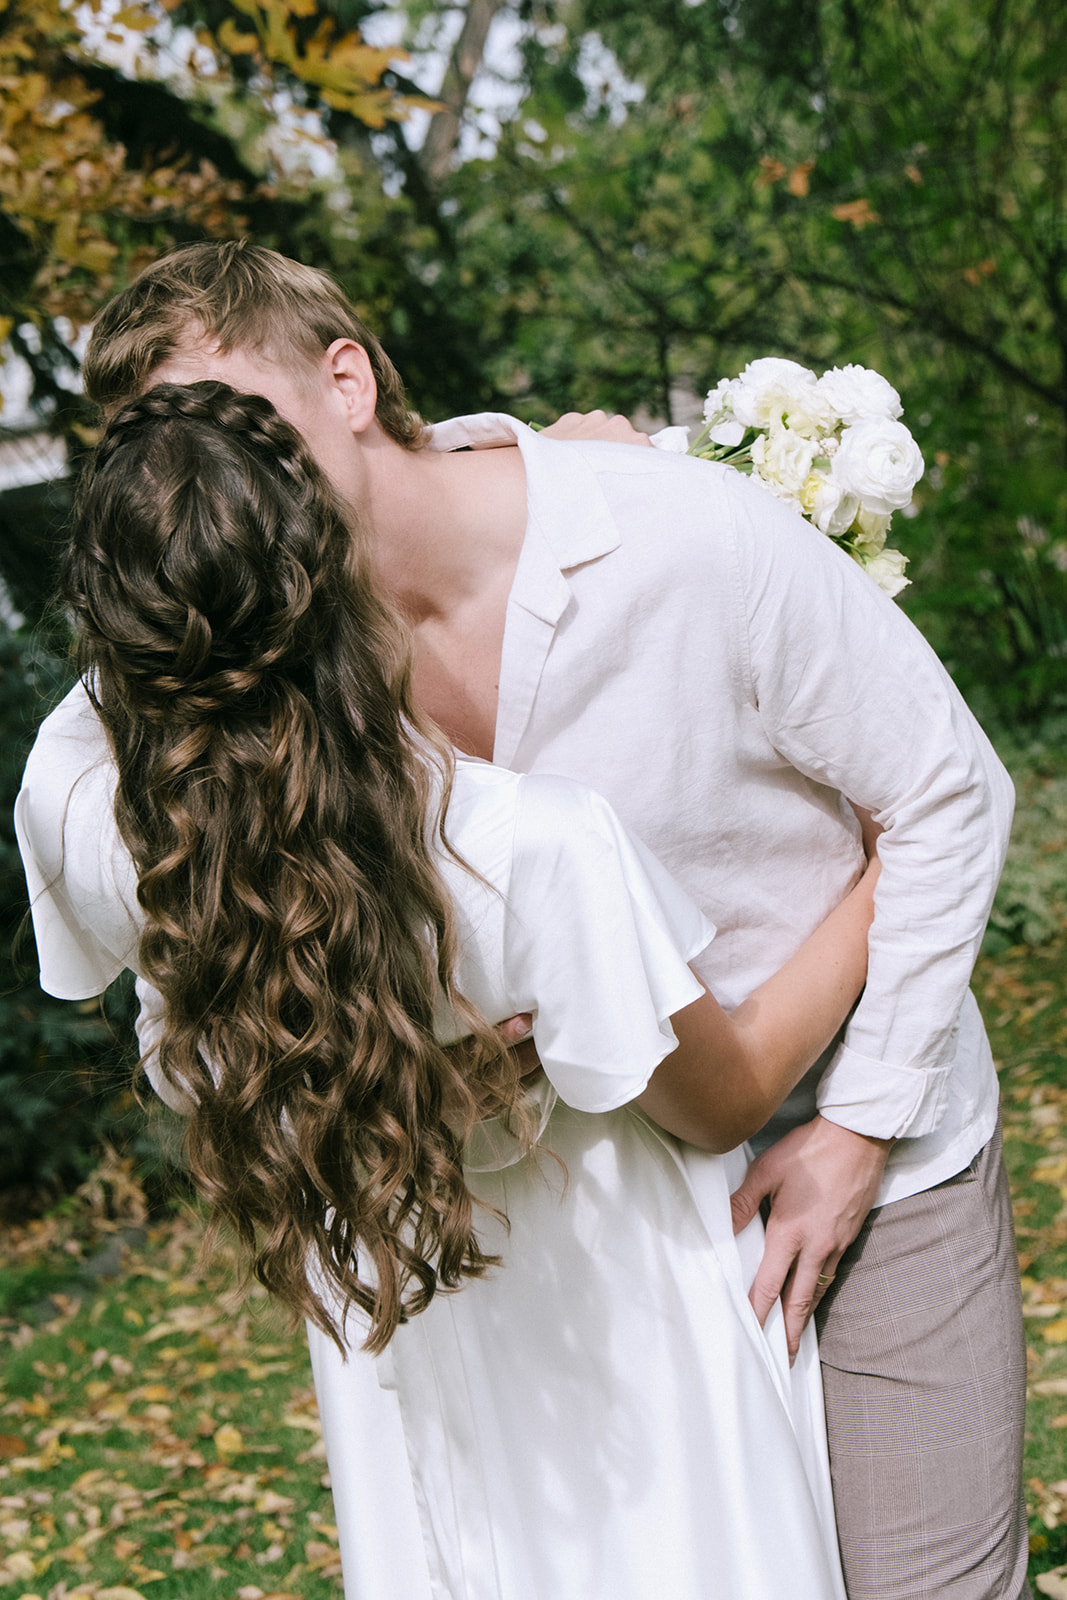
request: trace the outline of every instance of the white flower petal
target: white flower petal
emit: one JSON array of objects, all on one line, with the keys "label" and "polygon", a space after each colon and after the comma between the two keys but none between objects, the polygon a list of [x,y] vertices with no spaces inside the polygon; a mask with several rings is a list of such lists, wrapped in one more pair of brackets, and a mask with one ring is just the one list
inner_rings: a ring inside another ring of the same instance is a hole
[{"label": "white flower petal", "polygon": [[689,444],[689,431],[687,427],[678,425],[663,428],[650,437],[650,443],[656,448],[671,453],[686,454]]}]

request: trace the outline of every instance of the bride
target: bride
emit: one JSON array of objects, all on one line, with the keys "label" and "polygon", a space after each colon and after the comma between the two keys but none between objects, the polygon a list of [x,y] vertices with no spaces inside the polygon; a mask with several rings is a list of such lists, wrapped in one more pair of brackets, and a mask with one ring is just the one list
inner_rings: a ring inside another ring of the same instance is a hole
[{"label": "bride", "polygon": [[[862,985],[876,865],[784,968],[728,1017],[688,968],[715,930],[598,796],[563,778],[524,777],[454,754],[411,707],[406,635],[369,585],[361,538],[297,434],[264,399],[210,383],[158,386],[111,421],[82,493],[63,584],[76,624],[82,681],[41,727],[16,810],[45,989],[69,999],[97,993],[126,966],[138,973],[141,1047],[153,1086],[187,1114],[188,1168],[216,1218],[236,1229],[263,1284],[307,1320],[350,1600],[781,1600],[842,1600],[813,1334],[791,1369],[779,1320],[760,1327],[745,1295],[761,1243],[732,1233],[728,1196],[746,1165],[739,1147],[834,1036]],[[489,1023],[529,1011],[541,1067],[525,1079]]]}]

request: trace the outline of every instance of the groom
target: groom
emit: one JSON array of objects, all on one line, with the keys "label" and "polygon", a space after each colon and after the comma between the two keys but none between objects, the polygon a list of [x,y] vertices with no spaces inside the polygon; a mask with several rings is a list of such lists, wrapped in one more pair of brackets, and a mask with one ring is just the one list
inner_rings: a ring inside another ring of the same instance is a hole
[{"label": "groom", "polygon": [[707,987],[732,1006],[781,963],[851,884],[862,852],[851,800],[885,828],[867,988],[839,1044],[782,1108],[734,1204],[739,1225],[768,1203],[767,1251],[751,1295],[761,1318],[782,1292],[791,1346],[818,1302],[836,1508],[850,1600],[1017,1600],[1025,1588],[1026,1532],[1019,1485],[1024,1361],[1011,1221],[999,1148],[996,1079],[968,980],[1002,862],[1012,806],[1009,782],[941,666],[899,610],[827,539],[751,483],[726,469],[615,443],[545,439],[508,418],[484,414],[421,430],[388,358],[328,278],[245,243],[187,247],[149,269],[100,315],[85,363],[87,390],[108,412],[155,382],[216,378],[267,397],[302,433],[358,521],[380,583],[413,628],[415,699],[461,750],[516,769],[566,774],[599,788],[688,888],[720,929],[699,967]]}]

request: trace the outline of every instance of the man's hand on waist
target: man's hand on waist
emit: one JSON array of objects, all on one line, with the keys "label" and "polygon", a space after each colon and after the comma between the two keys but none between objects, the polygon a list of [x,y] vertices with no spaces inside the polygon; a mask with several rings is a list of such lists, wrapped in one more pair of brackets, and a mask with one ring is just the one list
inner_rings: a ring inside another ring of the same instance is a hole
[{"label": "man's hand on waist", "polygon": [[795,1358],[803,1329],[836,1270],[840,1257],[855,1238],[875,1200],[892,1140],[863,1136],[816,1115],[814,1120],[790,1131],[756,1158],[731,1201],[735,1233],[750,1223],[765,1201],[770,1206],[763,1259],[748,1295],[762,1325],[778,1296],[782,1297],[790,1359]]}]

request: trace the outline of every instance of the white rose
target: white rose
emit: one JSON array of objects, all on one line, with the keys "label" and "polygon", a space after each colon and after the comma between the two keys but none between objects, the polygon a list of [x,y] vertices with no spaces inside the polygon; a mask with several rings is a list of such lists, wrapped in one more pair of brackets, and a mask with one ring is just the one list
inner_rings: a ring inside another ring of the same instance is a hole
[{"label": "white rose", "polygon": [[686,454],[689,445],[688,428],[680,425],[666,427],[651,435],[649,443],[654,447],[669,453]]},{"label": "white rose", "polygon": [[847,494],[829,473],[817,471],[810,475],[801,494],[802,509],[820,531],[832,537],[840,536],[849,530],[859,510],[859,503],[855,495]]},{"label": "white rose", "polygon": [[779,423],[756,438],[751,447],[752,460],[758,476],[775,495],[802,510],[801,495],[811,472],[816,449],[815,442]]},{"label": "white rose", "polygon": [[876,417],[899,418],[903,409],[899,394],[880,373],[851,363],[843,368],[833,368],[824,373],[817,383],[818,392],[837,418],[846,424],[853,424],[865,418]]},{"label": "white rose", "polygon": [[832,473],[844,492],[857,495],[863,510],[887,515],[907,505],[911,499],[914,486],[924,471],[923,458],[908,429],[898,421],[883,417],[864,420],[844,429],[839,448],[832,460]]},{"label": "white rose", "polygon": [[814,393],[817,379],[811,371],[790,360],[768,357],[750,362],[735,381],[737,388],[731,397],[732,411],[737,420],[748,427],[765,428],[789,415],[792,409],[802,409],[805,403],[817,404]]},{"label": "white rose", "polygon": [[894,597],[910,584],[910,580],[903,575],[908,558],[896,549],[884,549],[869,558],[859,556],[860,562],[866,572],[890,598]]}]

